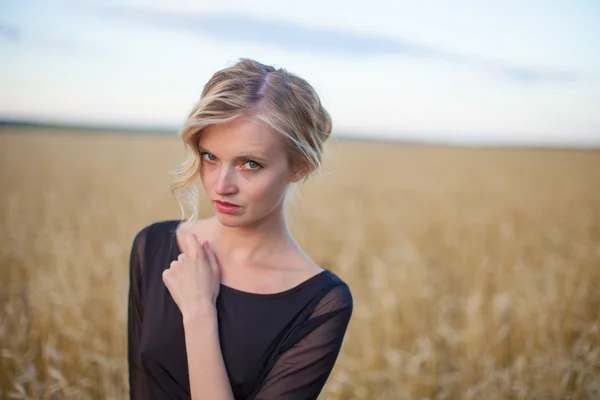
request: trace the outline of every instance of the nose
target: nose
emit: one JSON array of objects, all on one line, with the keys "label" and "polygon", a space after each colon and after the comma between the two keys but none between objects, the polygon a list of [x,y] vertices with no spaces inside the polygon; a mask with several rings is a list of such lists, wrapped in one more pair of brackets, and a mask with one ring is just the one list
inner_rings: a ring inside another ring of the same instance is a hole
[{"label": "nose", "polygon": [[216,185],[216,194],[220,196],[225,196],[234,194],[238,191],[235,181],[235,171],[230,168],[222,167],[219,172],[218,179]]}]

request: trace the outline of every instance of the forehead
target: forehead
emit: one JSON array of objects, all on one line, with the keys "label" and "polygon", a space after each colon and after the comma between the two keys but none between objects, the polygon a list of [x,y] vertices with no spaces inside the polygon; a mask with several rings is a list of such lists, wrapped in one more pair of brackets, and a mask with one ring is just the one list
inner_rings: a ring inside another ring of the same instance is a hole
[{"label": "forehead", "polygon": [[283,152],[283,140],[280,134],[276,132],[266,124],[249,117],[244,116],[225,123],[213,125],[207,128],[202,134],[199,140],[199,145],[207,150],[221,153],[220,156],[245,152],[258,152],[267,155],[273,155],[276,153]]}]

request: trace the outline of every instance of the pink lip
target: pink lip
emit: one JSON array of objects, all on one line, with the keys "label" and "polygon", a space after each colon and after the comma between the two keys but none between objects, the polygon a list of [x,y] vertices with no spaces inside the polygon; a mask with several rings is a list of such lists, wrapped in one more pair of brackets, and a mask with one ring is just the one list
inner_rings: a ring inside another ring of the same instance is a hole
[{"label": "pink lip", "polygon": [[241,207],[234,204],[219,201],[215,201],[215,204],[217,208],[220,212],[227,213],[233,213]]}]

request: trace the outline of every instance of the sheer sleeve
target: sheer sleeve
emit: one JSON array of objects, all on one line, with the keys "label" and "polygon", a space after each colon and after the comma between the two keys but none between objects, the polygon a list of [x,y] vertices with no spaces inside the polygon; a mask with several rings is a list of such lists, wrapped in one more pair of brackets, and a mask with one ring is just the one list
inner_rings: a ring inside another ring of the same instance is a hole
[{"label": "sheer sleeve", "polygon": [[137,233],[134,239],[130,255],[130,260],[129,271],[130,279],[128,301],[128,359],[130,394],[130,400],[147,399],[146,389],[141,361],[140,345],[143,316],[142,295],[143,297],[142,284],[142,266],[145,258],[146,244],[148,235],[149,225]]},{"label": "sheer sleeve", "polygon": [[252,398],[257,400],[284,399],[294,400],[317,399],[329,376],[337,359],[352,313],[353,305],[351,292],[346,284],[342,283],[329,291],[320,301],[306,322],[299,326],[286,341],[290,344],[281,354],[269,372],[258,391]]}]

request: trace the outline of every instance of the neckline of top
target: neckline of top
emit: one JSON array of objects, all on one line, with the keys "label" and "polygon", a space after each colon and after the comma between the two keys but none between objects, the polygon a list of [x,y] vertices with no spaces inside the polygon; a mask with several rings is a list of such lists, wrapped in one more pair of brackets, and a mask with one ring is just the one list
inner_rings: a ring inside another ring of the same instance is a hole
[{"label": "neckline of top", "polygon": [[[233,293],[250,297],[263,298],[274,298],[284,296],[295,292],[311,284],[321,277],[328,274],[330,270],[324,269],[308,278],[296,285],[288,289],[282,291],[271,293],[259,293],[251,292],[231,287],[220,283],[220,289]],[[182,253],[182,251],[179,245],[176,234],[176,229],[182,221],[174,220],[176,223],[174,229],[169,229],[172,247],[175,251],[177,256]]]}]

